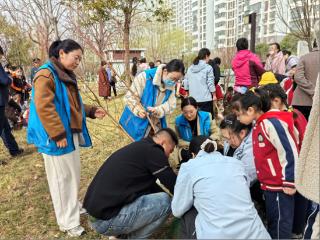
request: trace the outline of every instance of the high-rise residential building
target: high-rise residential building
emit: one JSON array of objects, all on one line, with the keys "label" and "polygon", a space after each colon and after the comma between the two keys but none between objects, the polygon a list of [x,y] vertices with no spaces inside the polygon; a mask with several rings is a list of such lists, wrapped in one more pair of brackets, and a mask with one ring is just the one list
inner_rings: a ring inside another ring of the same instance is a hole
[{"label": "high-rise residential building", "polygon": [[[261,43],[280,42],[282,39],[290,30],[283,21],[292,24],[292,12],[297,11],[301,11],[301,9],[294,10],[288,6],[288,0],[167,0],[167,3],[171,5],[173,12],[173,17],[170,26],[182,28],[186,34],[191,34],[193,38],[193,50],[196,51],[203,47],[211,49],[230,47],[234,47],[237,39],[243,37],[250,39],[250,25],[244,22],[246,16],[253,12],[256,12],[256,43]],[[314,4],[318,4],[316,0]]]},{"label": "high-rise residential building", "polygon": [[212,39],[213,32],[213,28],[212,24],[213,20],[213,0],[167,0],[167,3],[171,5],[173,13],[173,17],[171,21],[171,27],[175,28],[176,27],[181,28],[188,34],[192,35],[193,39],[192,46],[194,51],[204,47],[212,48],[213,44],[213,37]]}]

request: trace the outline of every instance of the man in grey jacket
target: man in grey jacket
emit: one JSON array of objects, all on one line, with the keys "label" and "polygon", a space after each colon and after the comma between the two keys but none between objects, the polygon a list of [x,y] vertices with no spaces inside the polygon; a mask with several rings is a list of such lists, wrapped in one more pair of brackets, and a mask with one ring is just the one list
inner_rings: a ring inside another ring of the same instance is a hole
[{"label": "man in grey jacket", "polygon": [[212,118],[214,117],[213,110],[213,103],[216,99],[213,69],[208,63],[211,52],[206,48],[204,48],[199,51],[198,55],[193,62],[193,63],[189,68],[187,72],[186,76],[184,80],[184,88],[188,91],[190,96],[196,99],[200,110],[203,111],[209,112],[212,114]]}]

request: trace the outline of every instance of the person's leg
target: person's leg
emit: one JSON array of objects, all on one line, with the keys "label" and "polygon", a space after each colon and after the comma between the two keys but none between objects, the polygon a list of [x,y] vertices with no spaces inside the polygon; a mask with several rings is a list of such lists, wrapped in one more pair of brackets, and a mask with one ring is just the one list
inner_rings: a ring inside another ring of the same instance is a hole
[{"label": "person's leg", "polygon": [[117,96],[116,87],[115,82],[113,86],[112,85],[113,91],[115,96]]},{"label": "person's leg", "polygon": [[4,144],[9,151],[10,155],[15,156],[20,154],[24,150],[20,149],[19,148],[19,147],[13,135],[12,136],[11,128],[8,121],[6,117],[5,116],[3,123],[3,128],[1,133],[1,137],[3,141]]},{"label": "person's leg", "polygon": [[67,231],[79,226],[80,224],[80,213],[78,197],[78,193],[80,181],[80,160],[78,142],[78,137],[74,137],[74,144],[76,148],[73,152],[59,156],[51,156],[44,154],[43,155],[49,188],[53,204],[58,225],[61,231]]},{"label": "person's leg", "polygon": [[180,239],[196,239],[196,238],[195,220],[198,213],[197,211],[193,206],[189,211],[182,216],[181,220],[181,224]]},{"label": "person's leg", "polygon": [[260,217],[264,220],[265,218],[266,212],[265,201],[263,197],[263,189],[262,191],[260,187],[260,183],[261,182],[257,181],[250,187],[250,191],[251,199],[252,199]]},{"label": "person's leg", "polygon": [[201,111],[210,112],[212,116],[212,119],[214,119],[213,104],[213,102],[212,101],[209,101],[205,102],[200,102],[199,101],[198,106]]},{"label": "person's leg", "polygon": [[5,119],[5,108],[4,106],[0,106],[0,133],[2,133],[4,125]]},{"label": "person's leg", "polygon": [[294,197],[295,199],[294,216],[293,227],[292,233],[296,235],[302,235],[304,231],[305,226],[307,217],[307,213],[308,203],[309,201],[298,192],[297,192]]},{"label": "person's leg", "polygon": [[277,192],[265,191],[264,193],[266,204],[266,211],[268,226],[268,231],[272,239],[291,239],[292,233],[292,229],[294,209],[294,197],[283,193],[284,192]]},{"label": "person's leg", "polygon": [[[315,223],[316,217],[318,214],[319,216],[319,204],[317,204],[313,202],[310,201],[310,208],[309,206],[310,211],[307,214],[307,222],[306,227],[304,233],[303,239],[311,239],[313,232],[314,228],[312,227],[317,224]],[[316,227],[318,226],[314,226]]]},{"label": "person's leg", "polygon": [[159,193],[144,195],[140,197],[133,202],[124,206],[118,214],[118,215],[108,220],[97,220],[91,221],[91,225],[94,230],[101,234],[109,236],[113,236],[126,235],[130,238],[141,239],[146,238],[152,234],[167,218],[171,211],[171,200],[168,194],[163,192],[159,192]]}]

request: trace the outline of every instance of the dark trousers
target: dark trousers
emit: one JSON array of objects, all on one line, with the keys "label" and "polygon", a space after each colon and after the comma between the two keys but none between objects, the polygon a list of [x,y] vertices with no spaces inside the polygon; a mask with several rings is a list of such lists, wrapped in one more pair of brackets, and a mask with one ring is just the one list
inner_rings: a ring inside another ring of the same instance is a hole
[{"label": "dark trousers", "polygon": [[[117,96],[116,85],[117,84],[113,81],[111,82],[110,83],[110,84],[113,90],[114,96]],[[110,93],[110,95],[111,95],[111,94]]]},{"label": "dark trousers", "polygon": [[263,197],[263,191],[260,187],[260,183],[258,180],[257,182],[253,184],[250,188],[250,192],[251,198],[253,201],[257,210],[259,215],[262,219],[265,218],[266,210],[265,201]]},{"label": "dark trousers", "polygon": [[319,204],[317,204],[311,201],[309,201],[309,204],[307,214],[307,223],[304,234],[303,239],[311,239],[312,234],[313,230],[313,226],[315,222],[316,217],[319,213]]},{"label": "dark trousers", "polygon": [[305,228],[307,216],[307,211],[309,200],[304,197],[298,192],[296,192],[295,196],[294,194],[295,202],[294,215],[293,228],[292,232],[295,234],[300,235],[298,234],[303,234]]},{"label": "dark trousers", "polygon": [[1,137],[4,143],[4,144],[9,151],[11,155],[12,155],[16,154],[19,150],[19,148],[17,142],[16,142],[14,137],[11,132],[11,128],[7,119],[4,112],[5,108],[4,107],[0,107],[0,131]]},{"label": "dark trousers", "polygon": [[308,121],[311,110],[312,107],[310,106],[298,106],[297,105],[293,106],[293,107],[298,110],[303,114],[307,121]]},{"label": "dark trousers", "polygon": [[292,231],[294,215],[294,197],[286,194],[282,192],[278,192],[264,191],[265,200],[266,206],[266,213],[267,219],[268,231],[272,239],[291,239],[292,235]]},{"label": "dark trousers", "polygon": [[199,108],[199,110],[207,112],[210,112],[212,116],[212,119],[214,119],[213,103],[213,101],[209,101],[205,102],[199,102],[197,103]]},{"label": "dark trousers", "polygon": [[195,225],[195,221],[196,217],[198,214],[197,210],[193,207],[186,213],[185,213],[181,219],[180,238],[181,239],[197,239],[196,234]]}]

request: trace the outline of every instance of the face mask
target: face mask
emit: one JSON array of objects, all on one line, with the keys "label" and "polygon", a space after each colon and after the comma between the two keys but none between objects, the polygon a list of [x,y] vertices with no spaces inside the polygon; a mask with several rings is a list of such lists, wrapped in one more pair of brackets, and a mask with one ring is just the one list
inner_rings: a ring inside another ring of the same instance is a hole
[{"label": "face mask", "polygon": [[165,79],[167,80],[163,80],[165,86],[170,87],[171,87],[175,86],[175,82],[170,79]]}]

